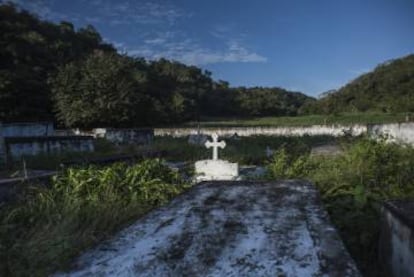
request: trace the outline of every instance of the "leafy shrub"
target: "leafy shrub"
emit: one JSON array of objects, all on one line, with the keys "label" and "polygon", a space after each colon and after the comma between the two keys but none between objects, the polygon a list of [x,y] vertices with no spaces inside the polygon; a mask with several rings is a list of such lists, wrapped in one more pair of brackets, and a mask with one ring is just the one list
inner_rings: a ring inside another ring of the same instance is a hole
[{"label": "leafy shrub", "polygon": [[181,180],[178,174],[166,167],[158,160],[146,160],[138,164],[131,166],[121,163],[105,167],[70,168],[53,179],[49,187],[30,187],[23,198],[16,203],[0,210],[0,276],[43,276],[65,266],[82,251],[104,239],[127,224],[138,218],[150,209],[164,204],[187,187]]},{"label": "leafy shrub", "polygon": [[379,212],[382,201],[394,198],[414,197],[414,149],[409,146],[401,146],[381,141],[363,139],[347,147],[343,155],[335,156],[312,156],[308,154],[297,156],[291,155],[283,148],[276,152],[274,157],[268,165],[269,178],[306,178],[312,180],[319,189],[326,208],[330,214],[333,222],[337,227],[350,251],[362,270],[368,276],[378,276],[377,263],[377,246],[379,234]]}]

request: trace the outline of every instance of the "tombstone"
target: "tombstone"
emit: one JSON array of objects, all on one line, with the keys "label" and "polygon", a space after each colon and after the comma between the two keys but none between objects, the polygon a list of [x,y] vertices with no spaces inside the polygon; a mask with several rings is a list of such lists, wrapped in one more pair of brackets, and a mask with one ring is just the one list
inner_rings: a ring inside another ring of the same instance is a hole
[{"label": "tombstone", "polygon": [[265,153],[267,158],[269,158],[273,157],[274,153],[274,149],[273,151],[269,146],[266,146]]},{"label": "tombstone", "polygon": [[207,141],[204,145],[208,148],[213,148],[213,154],[212,159],[198,161],[195,163],[196,179],[197,182],[201,181],[214,180],[236,180],[239,175],[239,168],[237,163],[231,163],[227,161],[218,158],[218,148],[224,149],[226,145],[224,141],[218,141],[218,136],[215,132],[212,136],[212,141]]},{"label": "tombstone", "polygon": [[205,145],[206,141],[208,140],[208,136],[204,134],[196,133],[198,134],[193,134],[189,135],[188,139],[188,143],[190,144],[199,145]]}]

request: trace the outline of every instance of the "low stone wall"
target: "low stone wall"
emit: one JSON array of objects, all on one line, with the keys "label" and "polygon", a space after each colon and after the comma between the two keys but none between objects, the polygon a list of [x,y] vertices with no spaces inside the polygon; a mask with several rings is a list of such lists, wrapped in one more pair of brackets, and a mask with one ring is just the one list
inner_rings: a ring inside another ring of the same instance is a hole
[{"label": "low stone wall", "polygon": [[[92,136],[96,138],[104,138],[114,143],[119,144],[150,144],[153,140],[154,134],[154,130],[149,128],[133,128],[125,129],[119,128],[121,129],[115,128],[96,128],[89,131],[81,130],[74,130],[74,134],[79,135],[88,135]],[[63,133],[62,131],[59,132]]]},{"label": "low stone wall", "polygon": [[53,135],[54,131],[53,123],[49,122],[36,122],[34,123],[26,122],[24,123],[14,123],[4,124],[0,125],[1,131],[3,137],[24,137],[45,136],[49,136]]},{"label": "low stone wall", "polygon": [[389,141],[394,141],[400,143],[414,144],[414,125],[413,121],[408,123],[382,124],[356,125],[347,126],[343,125],[321,125],[290,127],[207,127],[198,129],[196,128],[158,128],[154,129],[154,136],[163,136],[184,137],[198,133],[210,135],[216,133],[223,137],[236,135],[241,136],[254,136],[258,135],[279,136],[302,136],[307,135],[311,136],[318,135],[326,135],[338,137],[345,135],[358,136],[366,134],[373,138],[377,139],[384,136],[387,137]]},{"label": "low stone wall", "polygon": [[98,128],[93,130],[97,138],[102,137],[108,140],[117,144],[149,144],[153,141],[154,133],[153,129],[143,129],[139,128],[127,129],[112,129],[108,128],[106,129]]},{"label": "low stone wall", "polygon": [[184,137],[192,134],[196,134],[199,132],[203,134],[211,135],[212,133],[216,133],[220,136],[224,137],[228,136],[232,136],[236,134],[239,136],[253,136],[257,135],[280,136],[290,136],[319,135],[342,136],[346,134],[354,136],[358,136],[367,132],[367,126],[363,125],[344,126],[340,125],[312,125],[314,126],[291,127],[209,127],[197,129],[198,128],[158,128],[154,129],[154,136],[163,136]]},{"label": "low stone wall", "polygon": [[8,160],[15,160],[25,155],[31,155],[56,153],[65,152],[88,151],[94,151],[93,137],[89,136],[70,136],[65,137],[61,136],[51,136],[47,137],[9,137],[5,138],[5,142],[6,154]]},{"label": "low stone wall", "polygon": [[403,143],[414,144],[414,123],[410,122],[411,123],[404,123],[386,124],[368,125],[367,131],[370,136],[374,138],[379,138],[385,136],[389,141],[393,141],[399,143]]},{"label": "low stone wall", "polygon": [[409,277],[414,276],[414,201],[393,200],[384,204],[382,211],[382,219],[381,232],[379,246],[379,252],[380,264],[384,267],[383,269],[386,274],[383,276],[398,277]]}]

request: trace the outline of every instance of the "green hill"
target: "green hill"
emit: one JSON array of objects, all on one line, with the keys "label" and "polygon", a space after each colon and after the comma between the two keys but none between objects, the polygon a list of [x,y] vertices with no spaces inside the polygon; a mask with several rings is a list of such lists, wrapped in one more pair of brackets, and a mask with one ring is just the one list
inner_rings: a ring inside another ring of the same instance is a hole
[{"label": "green hill", "polygon": [[151,126],[159,124],[174,124],[197,119],[203,116],[237,116],[241,117],[262,116],[286,116],[295,115],[303,104],[314,99],[298,92],[291,92],[281,88],[243,87],[234,88],[224,81],[214,81],[211,77],[211,73],[195,66],[190,66],[174,61],[163,59],[151,61],[118,53],[114,47],[104,41],[98,31],[92,26],[77,28],[70,22],[51,23],[12,4],[2,4],[0,10],[0,122],[20,121],[51,120],[66,126],[86,127],[101,126],[123,127],[136,126]]},{"label": "green hill", "polygon": [[0,5],[0,121],[47,120],[53,119],[53,111],[50,88],[47,82],[51,74],[55,73],[58,67],[70,61],[84,58],[97,49],[103,51],[116,52],[113,47],[103,42],[100,35],[91,25],[75,30],[73,25],[67,21],[56,24],[41,20],[35,16],[10,4]]},{"label": "green hill", "polygon": [[348,112],[414,112],[414,54],[386,62],[377,66],[373,71],[360,76],[337,91],[329,93],[317,101],[303,108],[304,113],[321,113],[326,114]]}]

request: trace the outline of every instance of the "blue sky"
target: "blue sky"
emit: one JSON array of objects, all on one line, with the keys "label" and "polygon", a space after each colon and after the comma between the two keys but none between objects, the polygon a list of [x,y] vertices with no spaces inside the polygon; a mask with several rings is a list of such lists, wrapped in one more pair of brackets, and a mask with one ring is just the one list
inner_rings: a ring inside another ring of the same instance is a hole
[{"label": "blue sky", "polygon": [[414,52],[414,0],[151,0],[11,0],[13,2],[45,19],[57,22],[64,20],[73,22],[77,28],[91,23],[102,35],[105,40],[112,43],[121,52],[153,59],[163,57],[198,66],[213,72],[213,78],[229,81],[232,86],[278,86],[315,96],[324,91],[338,88],[359,75],[372,69],[379,63],[409,54]]}]

